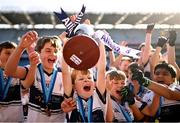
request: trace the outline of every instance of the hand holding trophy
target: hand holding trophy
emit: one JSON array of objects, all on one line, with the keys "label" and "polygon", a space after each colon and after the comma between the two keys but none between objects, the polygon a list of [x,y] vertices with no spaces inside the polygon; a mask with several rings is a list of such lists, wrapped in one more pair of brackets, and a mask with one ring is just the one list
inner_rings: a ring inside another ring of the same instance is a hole
[{"label": "hand holding trophy", "polygon": [[64,46],[63,51],[63,56],[65,61],[69,66],[78,70],[85,70],[93,67],[94,66],[95,66],[98,61],[100,54],[98,43],[91,37],[94,33],[93,27],[89,24],[80,24],[80,22],[83,16],[85,11],[85,7],[83,6],[80,13],[77,16],[76,20],[72,22],[71,20],[63,10],[61,7],[61,13],[55,13],[64,25],[66,26],[67,30],[66,32],[69,34],[66,36],[70,38]]}]

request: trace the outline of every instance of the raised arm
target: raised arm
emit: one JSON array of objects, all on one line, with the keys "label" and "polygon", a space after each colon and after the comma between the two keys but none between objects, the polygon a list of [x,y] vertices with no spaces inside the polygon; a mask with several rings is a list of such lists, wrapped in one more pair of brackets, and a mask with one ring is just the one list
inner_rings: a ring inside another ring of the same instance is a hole
[{"label": "raised arm", "polygon": [[146,31],[145,44],[144,51],[141,53],[143,53],[142,56],[142,64],[144,65],[148,62],[150,54],[151,54],[151,38],[153,29],[155,24],[149,24],[147,27]]},{"label": "raised arm", "polygon": [[160,104],[160,96],[156,94],[155,94],[153,98],[153,100],[151,104],[146,106],[142,111],[145,115],[153,117],[154,116],[155,116],[157,111],[158,111]]},{"label": "raised arm", "polygon": [[136,121],[140,121],[144,118],[144,114],[142,113],[141,112],[135,103],[133,105],[129,105],[129,106],[133,113],[135,120]]},{"label": "raised arm", "polygon": [[25,49],[26,48],[28,47],[38,39],[38,34],[34,31],[30,31],[28,32],[24,35],[23,36],[21,39],[21,40],[18,46],[9,58],[5,67],[5,71],[6,75],[11,76],[17,78],[24,79],[24,78],[26,75],[26,71],[24,67],[22,67],[18,66],[19,61],[22,54]]},{"label": "raised arm", "polygon": [[112,102],[112,98],[111,100],[110,96],[108,96],[108,100],[107,109],[106,118],[106,122],[112,122],[113,120],[114,115],[113,114]]},{"label": "raised arm", "polygon": [[149,89],[162,96],[168,99],[175,100],[180,100],[180,92],[176,91],[174,91],[170,89],[163,85],[156,82],[151,81],[151,83],[148,87]]},{"label": "raised arm", "polygon": [[138,70],[134,72],[132,78],[133,81],[137,81],[142,85],[153,91],[159,95],[171,100],[180,100],[180,92],[175,90],[172,90],[163,85],[148,79],[144,77],[142,72],[139,70]]},{"label": "raised arm", "polygon": [[97,65],[97,74],[98,72],[97,77],[97,84],[96,84],[98,89],[102,95],[103,94],[104,94],[106,86],[105,79],[106,65],[106,57],[105,48],[102,42],[99,42],[100,55]]},{"label": "raised arm", "polygon": [[28,70],[28,72],[26,76],[25,80],[23,80],[21,81],[23,86],[23,87],[27,88],[31,87],[34,82],[35,76],[36,71],[38,63],[40,62],[39,54],[35,51],[34,51],[30,53],[29,56],[30,66]]},{"label": "raised arm", "polygon": [[[110,61],[110,65],[113,67],[119,68],[118,67],[118,65],[121,63],[122,57],[125,55],[121,54],[120,54],[115,58],[114,52],[112,51],[109,52]],[[127,42],[125,41],[123,41],[118,45],[123,46],[125,47],[127,44]]]},{"label": "raised arm", "polygon": [[173,65],[176,69],[177,73],[177,77],[179,80],[180,74],[180,69],[176,62],[175,46],[176,36],[177,38],[176,32],[177,31],[169,31],[169,36],[168,40],[169,44],[168,49],[168,63]]},{"label": "raised arm", "polygon": [[154,70],[155,66],[159,63],[160,59],[160,57],[161,51],[163,47],[166,43],[167,42],[167,38],[166,38],[162,36],[158,38],[158,42],[157,43],[155,52],[153,53],[150,60],[151,68],[151,75],[155,74],[154,73]]},{"label": "raised arm", "polygon": [[[62,60],[62,75],[64,90],[64,94],[65,92],[66,96],[69,96],[67,97],[71,96],[72,90],[72,86],[71,73],[69,65],[68,66],[64,59],[63,56],[61,60]],[[65,45],[68,39],[66,38],[66,34],[68,33],[64,32],[59,36],[60,38],[63,42],[63,47]]]}]

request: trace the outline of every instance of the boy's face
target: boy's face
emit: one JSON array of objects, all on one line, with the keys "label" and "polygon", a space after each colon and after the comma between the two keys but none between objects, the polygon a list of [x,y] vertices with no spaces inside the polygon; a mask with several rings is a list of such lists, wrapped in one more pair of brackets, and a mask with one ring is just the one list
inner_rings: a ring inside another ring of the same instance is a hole
[{"label": "boy's face", "polygon": [[58,49],[52,46],[51,42],[49,42],[45,44],[43,48],[44,49],[41,49],[40,55],[41,61],[45,70],[52,70],[53,69],[55,64],[57,60],[57,56],[59,51]]},{"label": "boy's face", "polygon": [[14,50],[14,48],[8,49],[3,48],[1,52],[0,53],[0,60],[2,65],[0,66],[4,67],[7,62],[7,61],[9,57],[12,53]]},{"label": "boy's face", "polygon": [[121,62],[118,67],[119,67],[120,70],[124,72],[125,72],[126,76],[127,75],[128,69],[128,67],[131,62],[127,60],[123,60],[125,61],[121,61]]},{"label": "boy's face", "polygon": [[157,71],[154,72],[154,81],[158,82],[162,84],[169,85],[173,83],[174,81],[174,77],[173,79],[169,71],[163,68],[159,68],[155,70]]},{"label": "boy's face", "polygon": [[76,76],[75,83],[75,90],[77,91],[78,95],[85,99],[87,99],[91,96],[93,95],[94,89],[95,87],[93,79],[93,75],[89,73],[87,74],[82,74],[81,71],[79,71]]},{"label": "boy's face", "polygon": [[125,80],[114,80],[116,79],[111,80],[110,81],[109,76],[107,76],[106,81],[108,84],[108,86],[111,86],[109,87],[110,91],[112,97],[113,95],[116,99],[120,100],[121,98],[120,94],[120,90],[125,86]]}]

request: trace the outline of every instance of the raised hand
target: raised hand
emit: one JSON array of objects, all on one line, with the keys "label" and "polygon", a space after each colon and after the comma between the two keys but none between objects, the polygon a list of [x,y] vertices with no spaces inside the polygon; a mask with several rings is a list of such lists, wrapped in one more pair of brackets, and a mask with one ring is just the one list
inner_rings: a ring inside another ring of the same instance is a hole
[{"label": "raised hand", "polygon": [[24,50],[26,48],[30,47],[31,45],[32,44],[37,41],[38,37],[38,35],[36,31],[30,31],[28,32],[22,36],[19,46],[20,48]]},{"label": "raised hand", "polygon": [[167,38],[163,36],[162,36],[158,38],[157,47],[161,47],[161,48],[166,44],[167,40]]},{"label": "raised hand", "polygon": [[170,46],[175,46],[175,43],[177,35],[175,30],[171,30],[170,32],[169,30],[169,34],[168,41]]},{"label": "raised hand", "polygon": [[151,81],[145,77],[144,76],[142,71],[138,69],[134,69],[132,72],[132,82],[134,80],[138,81],[140,85],[147,87],[150,85]]},{"label": "raised hand", "polygon": [[34,52],[29,53],[29,57],[30,65],[35,66],[39,63],[40,63],[40,59],[39,55],[36,51],[32,51]]},{"label": "raised hand", "polygon": [[61,40],[64,46],[64,44],[70,39],[68,38],[67,38],[66,34],[67,36],[67,32],[64,32],[60,34],[59,37]]},{"label": "raised hand", "polygon": [[135,103],[134,94],[133,93],[128,86],[125,86],[122,90],[121,88],[121,93],[120,93],[122,97],[121,101],[123,102],[121,103],[128,102],[129,105],[133,105]]},{"label": "raised hand", "polygon": [[153,30],[155,25],[153,22],[152,24],[148,24],[146,29],[146,33],[152,33]]},{"label": "raised hand", "polygon": [[70,20],[74,23],[76,20],[77,16],[75,15],[71,15],[70,18]]},{"label": "raised hand", "polygon": [[66,99],[66,97],[62,103],[61,102],[61,107],[64,112],[66,113],[71,111],[75,109],[76,107],[76,101],[72,98],[70,98]]},{"label": "raised hand", "polygon": [[33,43],[28,47],[26,49],[27,53],[29,54],[35,51],[36,42],[35,44],[35,42]]}]

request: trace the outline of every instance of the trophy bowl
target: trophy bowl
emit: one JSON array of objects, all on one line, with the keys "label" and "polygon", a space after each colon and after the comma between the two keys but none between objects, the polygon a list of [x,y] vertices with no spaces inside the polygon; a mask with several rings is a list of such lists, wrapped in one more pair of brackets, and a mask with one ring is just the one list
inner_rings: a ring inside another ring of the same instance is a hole
[{"label": "trophy bowl", "polygon": [[78,70],[85,70],[94,67],[98,61],[100,55],[100,51],[97,43],[94,39],[89,36],[85,35],[78,35],[73,37],[65,44],[65,45],[63,49],[63,56],[66,63],[71,67]]}]

